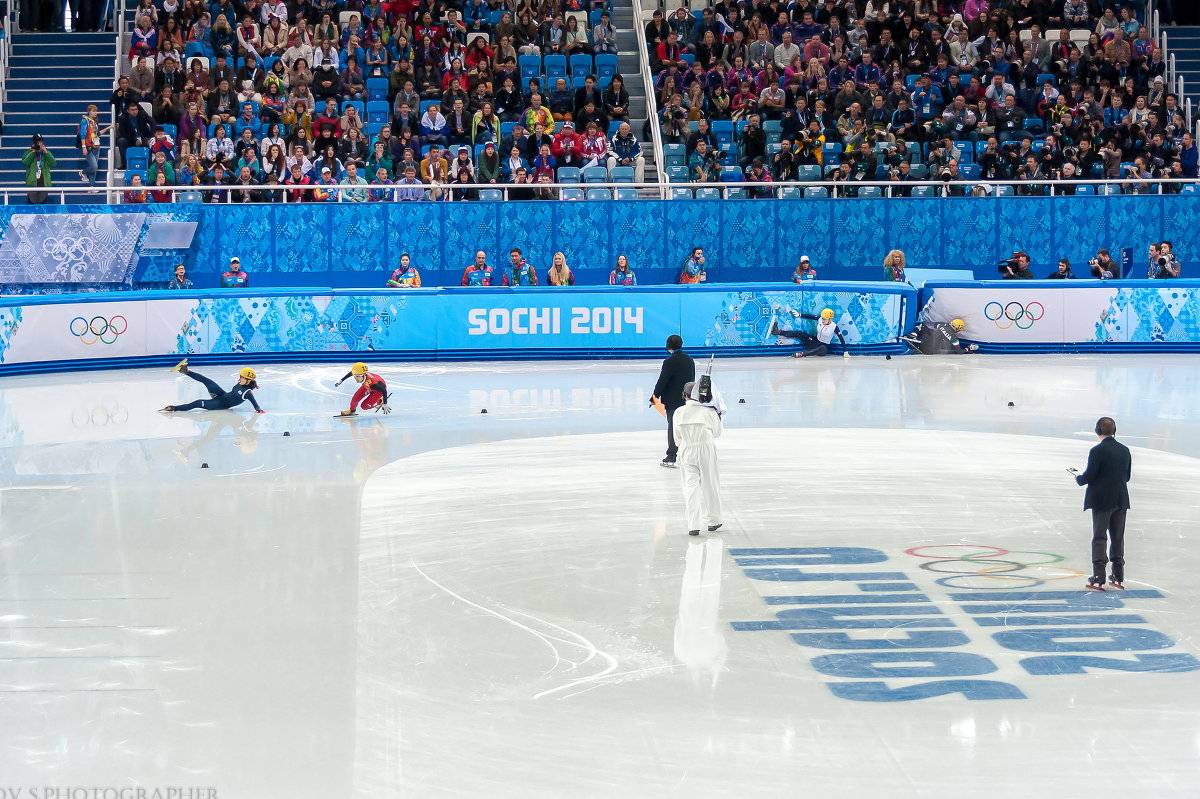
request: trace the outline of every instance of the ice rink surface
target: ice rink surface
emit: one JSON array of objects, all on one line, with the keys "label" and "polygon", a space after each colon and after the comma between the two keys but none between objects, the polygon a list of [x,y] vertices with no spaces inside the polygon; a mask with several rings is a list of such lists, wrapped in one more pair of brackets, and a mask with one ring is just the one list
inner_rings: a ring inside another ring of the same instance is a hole
[{"label": "ice rink surface", "polygon": [[[662,419],[647,407],[658,361],[372,365],[393,388],[393,415],[333,420],[352,391],[331,386],[347,365],[266,365],[258,370],[265,416],[238,411],[161,415],[156,408],[200,397],[199,384],[159,369],[0,378],[0,791],[50,786],[212,788],[219,799],[364,799],[368,797],[947,797],[1200,796],[1200,586],[1197,582],[1200,371],[1193,356],[1105,356],[718,360],[713,380],[731,407],[720,449],[726,527],[697,539],[686,536],[678,473],[658,466],[665,445]],[[1127,593],[1087,593],[1089,520],[1066,466],[1083,467],[1097,416],[1113,415],[1135,458],[1127,544]],[[197,368],[232,385],[236,366]]]}]

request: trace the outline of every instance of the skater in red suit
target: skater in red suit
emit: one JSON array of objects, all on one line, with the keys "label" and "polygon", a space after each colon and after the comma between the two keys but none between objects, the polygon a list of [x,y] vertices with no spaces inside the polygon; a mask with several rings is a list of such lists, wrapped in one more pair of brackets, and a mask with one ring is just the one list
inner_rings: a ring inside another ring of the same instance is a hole
[{"label": "skater in red suit", "polygon": [[339,416],[348,417],[357,415],[357,411],[360,406],[364,410],[376,410],[387,414],[392,411],[387,404],[388,394],[386,383],[380,376],[371,372],[365,363],[359,362],[354,364],[349,372],[334,385],[338,386],[351,377],[360,384],[352,399],[350,409],[339,412]]}]

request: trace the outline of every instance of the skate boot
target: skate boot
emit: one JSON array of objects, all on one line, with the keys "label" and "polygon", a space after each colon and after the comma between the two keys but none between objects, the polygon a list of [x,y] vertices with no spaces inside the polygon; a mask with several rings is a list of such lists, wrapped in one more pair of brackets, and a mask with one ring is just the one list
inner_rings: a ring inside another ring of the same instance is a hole
[{"label": "skate boot", "polygon": [[724,523],[719,523],[707,526],[707,531],[711,533],[716,531],[722,527]]},{"label": "skate boot", "polygon": [[1090,590],[1100,591],[1103,592],[1106,590],[1104,586],[1104,578],[1095,576],[1090,577],[1086,587]]},{"label": "skate boot", "polygon": [[690,530],[688,534],[690,536],[699,536],[700,534],[700,530]]},{"label": "skate boot", "polygon": [[171,369],[172,372],[180,372],[187,375],[188,369],[188,360],[185,358],[179,362],[176,366]]},{"label": "skate boot", "polygon": [[660,463],[661,466],[667,468],[678,468],[675,460],[664,458]]},{"label": "skate boot", "polygon": [[1121,590],[1125,590],[1125,587],[1123,583],[1123,578],[1119,579],[1114,576],[1109,581],[1108,585],[1116,589]]}]

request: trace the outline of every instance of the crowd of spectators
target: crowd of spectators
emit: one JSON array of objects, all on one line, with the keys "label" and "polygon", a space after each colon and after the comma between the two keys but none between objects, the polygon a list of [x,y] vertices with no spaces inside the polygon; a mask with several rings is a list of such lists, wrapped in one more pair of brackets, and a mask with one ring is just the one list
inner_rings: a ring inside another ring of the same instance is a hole
[{"label": "crowd of spectators", "polygon": [[[118,168],[127,169],[127,202],[167,201],[173,194],[155,186],[212,186],[222,190],[203,193],[206,200],[235,202],[477,199],[478,191],[455,184],[491,184],[508,189],[509,199],[557,198],[559,192],[538,184],[579,181],[587,169],[602,168],[606,179],[642,180],[645,161],[639,141],[628,123],[630,98],[616,67],[616,31],[601,0],[366,0],[215,0],[139,0],[129,54],[131,70],[119,81],[110,101],[117,110]],[[575,59],[565,77],[542,75],[552,56]],[[612,67],[600,76],[593,56]],[[588,70],[576,69],[582,55]]]},{"label": "crowd of spectators", "polygon": [[963,181],[1020,180],[1022,193],[1043,193],[1045,180],[1120,178],[1126,192],[1150,192],[1155,177],[1198,177],[1197,149],[1178,99],[1165,85],[1165,57],[1140,18],[1144,4],[1130,0],[759,0],[738,4],[723,0],[697,13],[684,8],[655,12],[646,29],[658,115],[675,180],[714,181],[727,171],[761,183],[802,180],[895,181],[942,180],[951,195],[972,191]]}]

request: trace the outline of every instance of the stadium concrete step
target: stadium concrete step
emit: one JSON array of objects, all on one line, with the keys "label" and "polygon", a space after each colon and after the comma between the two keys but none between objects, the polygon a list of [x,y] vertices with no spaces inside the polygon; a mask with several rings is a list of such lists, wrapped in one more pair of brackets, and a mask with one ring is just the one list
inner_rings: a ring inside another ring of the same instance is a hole
[{"label": "stadium concrete step", "polygon": [[[635,26],[644,24],[635,18],[632,0],[614,0],[612,7],[612,21],[617,30],[618,58],[618,70],[630,95],[629,118],[634,135],[639,138],[646,161],[645,178],[646,182],[658,182],[658,164],[662,162],[655,152],[652,138],[646,138],[643,134],[647,117],[653,115],[641,71],[643,60]],[[639,189],[639,195],[645,197],[658,197],[658,189]]]},{"label": "stadium concrete step", "polygon": [[[52,182],[58,186],[79,185],[78,173],[83,161],[75,144],[78,122],[88,103],[101,107],[101,126],[107,125],[110,107],[108,101],[112,91],[116,36],[111,33],[51,33],[19,32],[13,36],[13,55],[5,84],[5,131],[0,143],[0,186],[24,188],[25,174],[20,158],[28,151],[32,135],[39,134],[58,163],[52,171]],[[98,179],[103,182],[108,170],[107,139],[105,136]]]},{"label": "stadium concrete step", "polygon": [[1177,26],[1164,29],[1167,45],[1167,53],[1174,56],[1177,72],[1184,80],[1184,96],[1181,100],[1181,105],[1185,104],[1187,97],[1192,100],[1194,109],[1200,102],[1200,26]]}]

